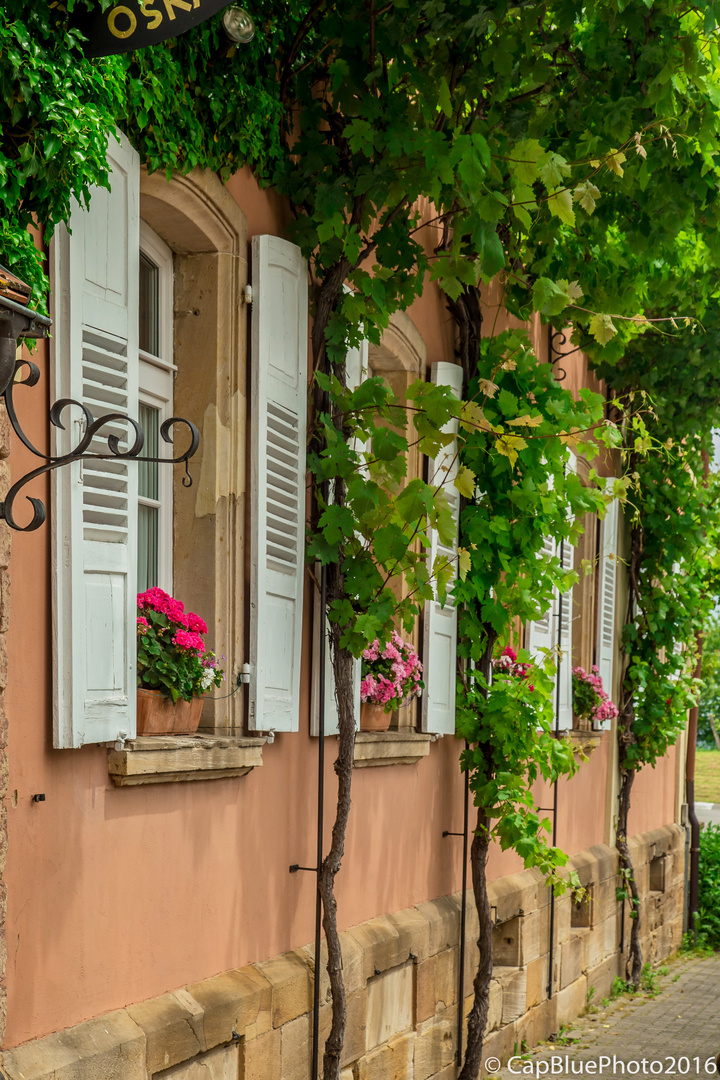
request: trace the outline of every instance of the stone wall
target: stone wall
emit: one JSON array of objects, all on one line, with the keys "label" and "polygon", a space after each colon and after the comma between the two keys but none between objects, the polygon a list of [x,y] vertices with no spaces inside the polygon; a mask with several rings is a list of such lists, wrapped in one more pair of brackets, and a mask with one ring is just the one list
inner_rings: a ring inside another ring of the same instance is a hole
[{"label": "stone wall", "polygon": [[[4,1052],[2,1066],[9,1080],[269,1080],[310,1080],[314,950],[311,946],[212,978]],[[342,935],[348,1017],[341,1080],[454,1080],[458,1009],[460,893],[362,923]],[[492,882],[489,889],[494,918],[494,969],[485,1053],[505,1059],[524,1041],[531,1047],[582,1012],[592,987],[598,1000],[609,993],[614,977],[622,972],[620,906],[615,898],[617,855],[613,849],[599,845],[572,859],[588,898],[578,907],[567,896],[556,899],[554,912],[553,993],[548,999],[550,899],[539,872],[527,871]],[[657,962],[679,947],[682,931],[685,866],[685,832],[670,825],[630,841],[643,903],[643,942],[647,961]],[[472,901],[468,906],[464,1003],[467,1015],[477,957],[477,918]],[[330,1025],[329,989],[324,968],[321,974],[320,1034],[323,1043]]]}]

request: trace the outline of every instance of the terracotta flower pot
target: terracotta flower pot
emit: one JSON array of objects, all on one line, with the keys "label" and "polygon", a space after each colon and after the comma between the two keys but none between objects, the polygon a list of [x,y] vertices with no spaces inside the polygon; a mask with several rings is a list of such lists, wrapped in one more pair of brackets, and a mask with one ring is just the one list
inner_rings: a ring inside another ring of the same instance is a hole
[{"label": "terracotta flower pot", "polygon": [[363,703],[361,706],[360,717],[360,731],[387,731],[389,727],[392,714],[385,711],[384,705],[371,703]]},{"label": "terracotta flower pot", "polygon": [[160,691],[137,688],[137,735],[191,734],[197,731],[203,704],[203,697],[193,697],[190,703],[180,698],[174,706],[172,700]]}]

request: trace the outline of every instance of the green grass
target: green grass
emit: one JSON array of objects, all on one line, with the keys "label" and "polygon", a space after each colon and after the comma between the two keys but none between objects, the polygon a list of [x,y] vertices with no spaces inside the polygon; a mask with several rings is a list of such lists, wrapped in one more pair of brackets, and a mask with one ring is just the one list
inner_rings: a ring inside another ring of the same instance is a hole
[{"label": "green grass", "polygon": [[695,796],[698,801],[703,802],[720,803],[720,751],[715,749],[709,750],[697,749],[695,780]]}]

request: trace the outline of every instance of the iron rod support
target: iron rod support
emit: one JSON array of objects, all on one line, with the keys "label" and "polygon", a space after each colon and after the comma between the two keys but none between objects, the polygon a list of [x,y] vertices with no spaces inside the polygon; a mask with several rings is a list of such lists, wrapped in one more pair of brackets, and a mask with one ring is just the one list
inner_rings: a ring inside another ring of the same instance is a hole
[{"label": "iron rod support", "polygon": [[[462,833],[447,833],[447,835],[463,835],[463,861],[460,938],[459,973],[458,1014],[457,1057],[458,1065],[462,1065],[463,1027],[464,1021],[464,986],[467,901],[468,837],[469,833],[469,770],[465,769],[464,796],[464,812]],[[469,745],[466,740],[466,750],[469,750]]]}]

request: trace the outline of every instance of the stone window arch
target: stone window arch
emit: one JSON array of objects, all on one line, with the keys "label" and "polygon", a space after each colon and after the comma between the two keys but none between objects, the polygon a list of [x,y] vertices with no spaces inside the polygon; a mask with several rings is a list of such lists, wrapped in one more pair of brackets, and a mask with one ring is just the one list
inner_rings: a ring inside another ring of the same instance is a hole
[{"label": "stone window arch", "polygon": [[[203,615],[208,624],[208,645],[223,657],[227,678],[221,693],[228,694],[245,659],[245,586],[247,308],[244,295],[248,279],[246,216],[214,172],[197,169],[186,175],[151,173],[141,170],[140,215],[174,252],[174,352],[177,369],[174,391],[174,412],[193,421],[201,433],[200,449],[191,464],[195,485],[188,491],[182,487],[183,471],[175,470],[175,508],[173,546],[174,590],[189,608]],[[243,729],[243,695],[239,693],[223,700],[206,701],[200,730],[239,735]]]}]

